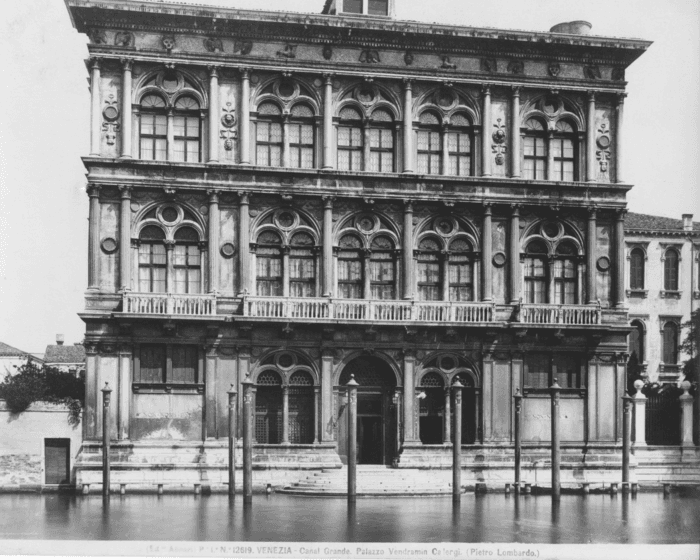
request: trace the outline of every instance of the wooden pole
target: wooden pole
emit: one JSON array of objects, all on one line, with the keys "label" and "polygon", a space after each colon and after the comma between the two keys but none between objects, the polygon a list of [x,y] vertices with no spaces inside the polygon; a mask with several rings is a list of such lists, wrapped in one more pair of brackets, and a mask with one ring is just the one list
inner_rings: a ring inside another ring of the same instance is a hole
[{"label": "wooden pole", "polygon": [[356,498],[356,475],[357,453],[357,388],[359,384],[354,380],[354,375],[351,375],[350,381],[347,383],[348,407],[348,481],[348,502],[355,502]]},{"label": "wooden pole", "polygon": [[560,476],[560,462],[561,458],[559,426],[559,410],[560,392],[561,388],[558,384],[555,377],[553,384],[550,388],[551,394],[551,470],[552,492],[552,497],[558,499],[561,493]]},{"label": "wooden pole", "polygon": [[110,413],[109,413],[112,390],[107,382],[105,386],[102,390],[103,396],[103,497],[109,498],[110,493]]},{"label": "wooden pole", "polygon": [[514,396],[515,402],[515,453],[514,462],[515,460],[514,471],[515,478],[514,483],[516,494],[519,494],[521,489],[521,452],[522,448],[521,437],[521,424],[522,402],[523,397],[520,393],[518,388]]},{"label": "wooden pole", "polygon": [[623,437],[622,470],[622,489],[623,493],[630,491],[629,485],[630,479],[630,459],[631,437],[631,409],[633,398],[625,396],[622,397],[623,403]]},{"label": "wooden pole", "polygon": [[229,417],[228,428],[228,493],[229,497],[235,497],[235,447],[236,425],[236,401],[237,393],[233,384],[228,392],[228,413]]},{"label": "wooden pole", "polygon": [[244,503],[252,503],[252,480],[253,422],[252,415],[254,411],[252,406],[253,396],[253,385],[248,373],[245,379],[242,383],[244,393],[243,406],[243,485]]},{"label": "wooden pole", "polygon": [[462,393],[463,385],[457,380],[452,386],[454,393],[454,419],[453,442],[453,482],[452,487],[453,501],[458,503],[461,499],[461,451],[462,429]]}]

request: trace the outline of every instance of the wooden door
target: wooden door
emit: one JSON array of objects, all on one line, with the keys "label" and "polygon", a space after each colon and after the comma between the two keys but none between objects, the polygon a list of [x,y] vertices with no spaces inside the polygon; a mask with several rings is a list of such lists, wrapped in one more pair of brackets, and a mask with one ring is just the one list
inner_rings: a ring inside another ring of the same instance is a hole
[{"label": "wooden door", "polygon": [[45,484],[70,484],[70,439],[59,439],[47,438],[45,441]]}]

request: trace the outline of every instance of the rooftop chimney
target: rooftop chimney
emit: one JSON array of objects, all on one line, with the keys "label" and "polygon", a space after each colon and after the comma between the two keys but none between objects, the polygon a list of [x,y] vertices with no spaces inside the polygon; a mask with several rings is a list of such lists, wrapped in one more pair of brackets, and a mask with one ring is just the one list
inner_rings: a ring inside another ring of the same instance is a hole
[{"label": "rooftop chimney", "polygon": [[57,334],[56,337],[56,342],[59,346],[64,344],[64,335],[62,334]]},{"label": "rooftop chimney", "polygon": [[683,230],[686,231],[692,231],[693,229],[693,214],[683,214],[682,216],[683,226]]}]

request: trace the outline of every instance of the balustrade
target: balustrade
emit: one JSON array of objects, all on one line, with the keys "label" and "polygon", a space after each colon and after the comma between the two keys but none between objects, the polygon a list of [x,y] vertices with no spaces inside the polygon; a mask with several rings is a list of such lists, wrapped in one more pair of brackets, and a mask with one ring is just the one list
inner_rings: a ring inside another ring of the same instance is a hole
[{"label": "balustrade", "polygon": [[206,294],[178,294],[156,293],[126,293],[123,298],[123,312],[137,314],[203,316],[216,315],[216,300],[214,295]]},{"label": "balustrade", "polygon": [[580,325],[597,325],[601,324],[601,312],[600,305],[569,305],[547,304],[521,304],[520,309],[520,323],[539,324]]}]

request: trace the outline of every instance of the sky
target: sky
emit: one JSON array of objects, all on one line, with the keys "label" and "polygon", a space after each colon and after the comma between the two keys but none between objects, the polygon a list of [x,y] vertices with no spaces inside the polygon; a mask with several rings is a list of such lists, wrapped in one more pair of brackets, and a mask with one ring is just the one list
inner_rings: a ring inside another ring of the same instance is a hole
[{"label": "sky", "polygon": [[[88,199],[85,193],[85,170],[79,157],[88,154],[90,104],[86,70],[87,40],[73,29],[63,0],[3,0],[0,4],[0,218],[0,340],[28,352],[42,352],[47,344],[54,344],[56,333],[64,334],[68,345],[82,340],[85,326],[77,315],[83,308],[87,277],[87,231]],[[700,222],[700,194],[698,185],[700,62],[700,14],[697,0],[445,0],[397,0],[397,19],[545,32],[556,23],[585,19],[593,24],[592,34],[646,39],[655,42],[626,72],[629,94],[625,106],[626,180],[635,185],[628,197],[630,211],[680,218],[682,213],[693,213]],[[215,0],[203,3],[231,7],[320,13],[324,0]]]}]

